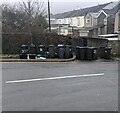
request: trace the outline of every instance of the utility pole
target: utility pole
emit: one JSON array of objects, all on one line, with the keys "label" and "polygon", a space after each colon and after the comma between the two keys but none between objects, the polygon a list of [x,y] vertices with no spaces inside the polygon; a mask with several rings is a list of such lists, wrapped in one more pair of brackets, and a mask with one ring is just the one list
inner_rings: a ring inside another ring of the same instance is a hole
[{"label": "utility pole", "polygon": [[50,15],[50,5],[49,0],[48,1],[48,13],[49,25],[49,32],[51,32],[51,28]]},{"label": "utility pole", "polygon": [[118,8],[119,12],[118,10],[118,39],[120,42],[120,4],[119,2]]},{"label": "utility pole", "polygon": [[[118,55],[120,58],[120,4],[119,2],[118,9]],[[120,111],[120,106],[119,109]]]}]

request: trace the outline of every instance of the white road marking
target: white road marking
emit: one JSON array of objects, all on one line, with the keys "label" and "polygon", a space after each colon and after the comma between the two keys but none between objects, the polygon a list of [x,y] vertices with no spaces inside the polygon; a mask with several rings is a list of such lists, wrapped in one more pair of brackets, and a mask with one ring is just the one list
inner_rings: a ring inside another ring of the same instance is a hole
[{"label": "white road marking", "polygon": [[80,75],[66,76],[57,77],[45,78],[29,79],[23,80],[7,81],[5,82],[6,84],[17,83],[31,82],[38,81],[52,80],[63,79],[70,78],[74,78],[87,77],[99,76],[103,76],[104,74],[105,73],[100,73],[98,74],[94,74]]}]

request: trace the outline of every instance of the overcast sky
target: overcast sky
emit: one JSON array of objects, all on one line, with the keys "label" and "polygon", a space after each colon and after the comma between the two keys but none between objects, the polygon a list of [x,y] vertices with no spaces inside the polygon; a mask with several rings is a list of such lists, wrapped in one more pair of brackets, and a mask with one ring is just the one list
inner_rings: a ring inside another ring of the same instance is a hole
[{"label": "overcast sky", "polygon": [[[83,8],[92,6],[105,3],[117,1],[118,0],[48,0],[50,1],[51,9],[51,13],[56,14],[56,13],[60,13],[72,10]],[[2,0],[2,2],[6,2],[10,4],[12,4],[19,1],[17,0]],[[46,0],[45,0],[43,1],[48,1]]]}]

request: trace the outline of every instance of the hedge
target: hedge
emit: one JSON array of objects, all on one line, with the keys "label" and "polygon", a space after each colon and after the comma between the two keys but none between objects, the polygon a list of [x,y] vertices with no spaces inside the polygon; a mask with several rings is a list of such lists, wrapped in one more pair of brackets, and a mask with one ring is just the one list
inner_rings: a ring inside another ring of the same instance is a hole
[{"label": "hedge", "polygon": [[[3,34],[2,37],[2,53],[5,54],[19,54],[20,52],[20,46],[23,44],[30,45],[31,43],[31,35],[29,34]],[[32,34],[33,44],[38,45],[40,45],[41,44],[46,46],[47,48],[47,46],[52,44],[53,45],[57,46],[59,43],[64,42],[65,44],[70,43],[71,43],[70,37],[68,36],[64,36],[51,33],[45,33],[43,34]]]}]

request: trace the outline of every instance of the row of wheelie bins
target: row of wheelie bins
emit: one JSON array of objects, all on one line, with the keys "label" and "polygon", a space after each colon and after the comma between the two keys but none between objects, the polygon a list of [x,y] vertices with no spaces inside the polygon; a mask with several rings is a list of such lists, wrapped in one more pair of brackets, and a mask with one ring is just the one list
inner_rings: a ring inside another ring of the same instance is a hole
[{"label": "row of wheelie bins", "polygon": [[76,59],[81,60],[89,60],[89,61],[93,60],[97,60],[97,48],[91,47],[81,47],[77,46],[76,49]]},{"label": "row of wheelie bins", "polygon": [[89,61],[93,60],[97,60],[99,58],[97,57],[107,59],[111,59],[111,48],[107,47],[102,47],[98,48],[92,47],[81,47],[77,46],[76,49],[76,59],[81,60],[89,60]]},{"label": "row of wheelie bins", "polygon": [[43,45],[35,46],[37,45],[31,44],[30,46],[26,45],[22,45],[21,48],[20,59],[34,59],[38,57],[51,58],[58,58],[62,59],[65,58],[67,59],[72,57],[72,50],[70,45],[64,45],[60,44],[57,46],[57,50],[56,50],[54,45],[49,45],[46,51],[46,47]]},{"label": "row of wheelie bins", "polygon": [[[31,44],[30,46],[26,45],[22,45],[21,48],[20,59],[34,59],[42,57],[47,58],[57,58],[62,59],[67,58],[65,59],[71,58],[73,57],[72,50],[72,49],[71,45],[67,45],[59,44],[57,47],[57,48],[53,45],[49,45],[46,51],[46,47],[43,45],[35,46],[37,45]],[[111,48],[107,47],[101,47],[97,48],[93,47],[84,47],[76,46],[76,59],[81,60],[89,60],[89,61],[93,60],[97,60],[98,56],[100,58],[108,59],[111,59]]]}]

